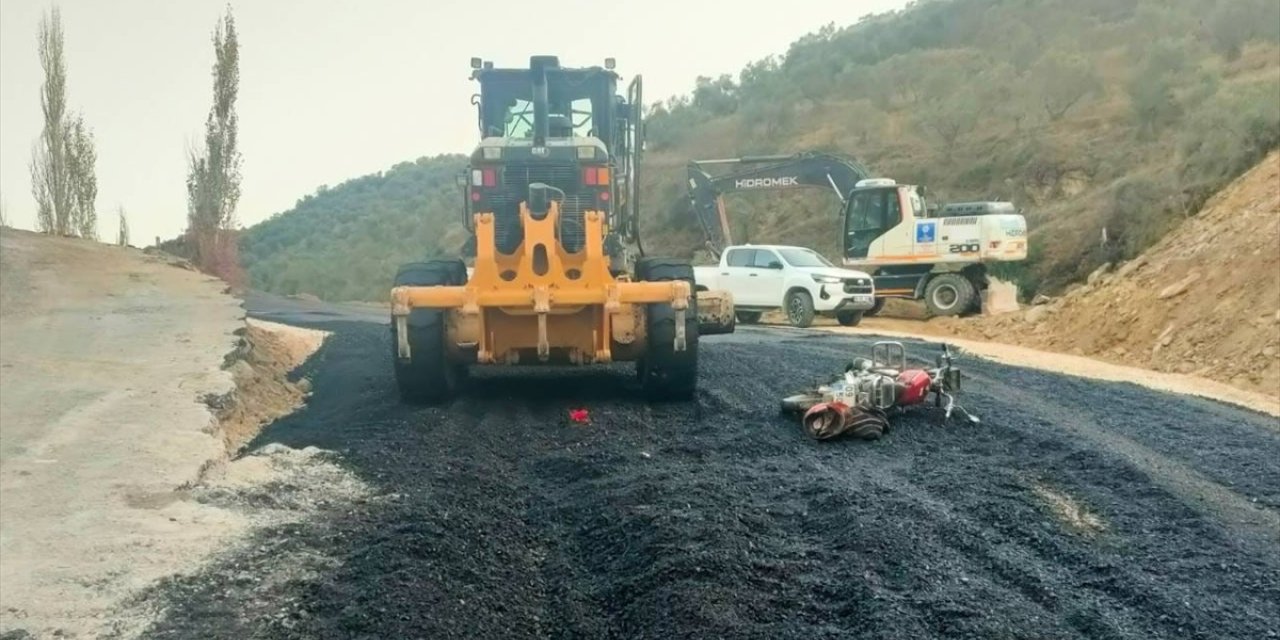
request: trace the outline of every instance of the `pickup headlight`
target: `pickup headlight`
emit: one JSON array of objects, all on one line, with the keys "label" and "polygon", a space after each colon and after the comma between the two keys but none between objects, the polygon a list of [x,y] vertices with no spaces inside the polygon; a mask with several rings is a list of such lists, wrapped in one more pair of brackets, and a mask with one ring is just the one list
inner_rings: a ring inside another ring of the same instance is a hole
[{"label": "pickup headlight", "polygon": [[812,279],[817,283],[826,284],[839,284],[842,280],[838,277],[821,275],[811,274]]}]

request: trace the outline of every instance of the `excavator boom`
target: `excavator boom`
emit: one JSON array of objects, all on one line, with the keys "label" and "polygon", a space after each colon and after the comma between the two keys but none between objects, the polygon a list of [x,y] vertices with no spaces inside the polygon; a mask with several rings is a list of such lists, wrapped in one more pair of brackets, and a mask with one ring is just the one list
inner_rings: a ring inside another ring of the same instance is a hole
[{"label": "excavator boom", "polygon": [[[692,161],[688,166],[689,194],[691,208],[707,237],[707,246],[716,256],[724,247],[733,243],[731,227],[723,204],[724,193],[744,191],[805,189],[831,189],[842,204],[859,181],[869,176],[867,169],[854,160],[829,153],[805,152],[793,155],[766,155],[735,158]],[[706,169],[713,166],[729,166],[731,171],[714,175]]]}]

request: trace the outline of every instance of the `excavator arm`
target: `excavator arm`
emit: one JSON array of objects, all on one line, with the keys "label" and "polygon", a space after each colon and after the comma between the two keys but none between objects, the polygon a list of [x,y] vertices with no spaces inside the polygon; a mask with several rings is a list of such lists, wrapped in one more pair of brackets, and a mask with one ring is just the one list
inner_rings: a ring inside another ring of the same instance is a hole
[{"label": "excavator arm", "polygon": [[[805,189],[831,189],[842,204],[858,181],[871,176],[868,170],[854,160],[826,153],[806,152],[793,155],[748,156],[740,158],[692,161],[688,164],[689,198],[692,212],[706,234],[708,250],[718,256],[722,248],[733,243],[731,231],[723,201],[724,193],[747,191]],[[714,175],[706,169],[711,166],[731,166],[730,172]]]}]

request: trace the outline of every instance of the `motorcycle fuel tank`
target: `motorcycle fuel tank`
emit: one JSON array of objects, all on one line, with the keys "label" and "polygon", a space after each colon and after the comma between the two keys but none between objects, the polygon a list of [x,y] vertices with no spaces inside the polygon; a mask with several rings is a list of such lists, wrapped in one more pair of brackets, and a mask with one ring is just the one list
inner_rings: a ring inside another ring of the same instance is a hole
[{"label": "motorcycle fuel tank", "polygon": [[925,401],[930,389],[931,379],[927,371],[916,369],[909,369],[899,373],[896,380],[898,388],[898,405],[903,406],[918,404]]}]

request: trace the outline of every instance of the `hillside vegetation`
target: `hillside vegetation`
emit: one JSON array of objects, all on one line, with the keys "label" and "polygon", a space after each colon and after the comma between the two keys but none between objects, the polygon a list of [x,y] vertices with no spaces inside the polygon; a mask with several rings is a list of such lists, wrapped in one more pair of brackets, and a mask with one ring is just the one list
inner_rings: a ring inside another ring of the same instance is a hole
[{"label": "hillside vegetation", "polygon": [[309,293],[330,300],[383,300],[396,267],[406,262],[428,258],[455,255],[466,236],[461,222],[462,194],[454,179],[467,162],[464,155],[447,155],[398,164],[387,171],[350,180],[334,188],[321,187],[315,194],[304,197],[292,209],[250,228],[241,240],[241,257],[256,288],[283,294]]},{"label": "hillside vegetation", "polygon": [[942,317],[930,320],[931,330],[992,338],[1054,351],[1077,353],[1125,364],[1212,378],[1254,391],[1280,396],[1280,217],[1280,152],[1275,152],[1211,199],[1202,212],[1134,259],[1109,269],[1101,268],[1062,297],[1020,313],[982,318],[976,325]]},{"label": "hillside vegetation", "polygon": [[[674,97],[649,109],[643,227],[646,249],[664,254],[694,255],[702,240],[684,202],[684,165],[690,159],[822,149],[854,156],[878,174],[929,186],[935,200],[995,198],[1012,200],[1025,211],[1032,229],[1031,260],[1011,271],[1026,292],[1053,291],[1088,274],[1096,265],[1134,257],[1199,209],[1208,197],[1280,143],[1280,2],[1273,0],[935,0],[840,27],[830,25],[797,40],[784,55],[749,63],[737,77],[701,78],[689,95]],[[256,286],[284,293],[307,291],[328,298],[381,299],[396,263],[412,258],[456,252],[463,236],[456,221],[461,201],[452,178],[464,159],[446,156],[406,164],[317,193],[245,234],[242,252]],[[729,198],[737,240],[804,243],[838,258],[837,205],[828,193]]]}]

